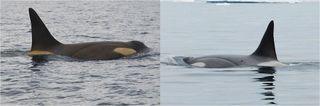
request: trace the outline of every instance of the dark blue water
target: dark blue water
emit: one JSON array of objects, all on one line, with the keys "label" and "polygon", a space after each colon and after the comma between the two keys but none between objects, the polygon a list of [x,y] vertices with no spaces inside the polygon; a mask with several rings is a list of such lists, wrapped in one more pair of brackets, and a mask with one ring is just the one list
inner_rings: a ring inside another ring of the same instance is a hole
[{"label": "dark blue water", "polygon": [[[166,105],[215,105],[219,106],[224,105],[280,105],[319,106],[319,28],[319,5],[315,3],[281,4],[242,4],[220,5],[201,3],[162,2],[161,7],[161,63],[161,100],[161,104]],[[170,61],[172,56],[199,56],[221,54],[247,55],[252,53],[257,47],[268,24],[272,19],[275,23],[275,36],[276,49],[279,61],[290,65],[286,67],[279,67],[274,69],[250,67],[240,68],[215,69],[193,68],[177,65]]]},{"label": "dark blue water", "polygon": [[[33,106],[38,105],[71,106],[86,105],[84,106],[105,105],[156,105],[160,103],[159,96],[159,64],[159,50],[159,13],[159,1],[146,2],[92,1],[29,1],[1,1],[1,67],[0,71],[1,75],[1,105],[24,105]],[[149,47],[153,49],[149,52],[132,58],[106,61],[85,61],[71,60],[64,57],[57,57],[45,63],[36,65],[31,61],[31,57],[27,56],[26,52],[30,50],[31,44],[30,22],[28,11],[30,7],[34,8],[47,26],[50,31],[56,39],[64,43],[75,43],[101,41],[123,41],[138,40],[143,42]]]}]

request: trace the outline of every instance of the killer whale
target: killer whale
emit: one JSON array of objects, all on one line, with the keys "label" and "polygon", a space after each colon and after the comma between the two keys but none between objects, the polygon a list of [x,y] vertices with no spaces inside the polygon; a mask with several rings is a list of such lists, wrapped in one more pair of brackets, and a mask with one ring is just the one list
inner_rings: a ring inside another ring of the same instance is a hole
[{"label": "killer whale", "polygon": [[278,61],[275,48],[274,39],[274,24],[273,20],[271,20],[258,47],[252,54],[248,55],[213,55],[198,57],[186,57],[182,59],[185,63],[195,67],[214,68],[224,68],[240,66],[248,65],[251,66],[272,67],[277,66],[284,66],[286,65]]},{"label": "killer whale", "polygon": [[31,49],[27,54],[30,56],[35,57],[53,55],[59,55],[71,57],[80,59],[99,60],[105,60],[116,59],[124,57],[127,57],[144,51],[148,49],[148,47],[143,43],[139,41],[120,42],[116,41],[112,41],[92,42],[72,44],[64,44],[55,39],[51,34],[43,22],[33,8],[29,8],[29,14],[31,22],[32,44]]}]

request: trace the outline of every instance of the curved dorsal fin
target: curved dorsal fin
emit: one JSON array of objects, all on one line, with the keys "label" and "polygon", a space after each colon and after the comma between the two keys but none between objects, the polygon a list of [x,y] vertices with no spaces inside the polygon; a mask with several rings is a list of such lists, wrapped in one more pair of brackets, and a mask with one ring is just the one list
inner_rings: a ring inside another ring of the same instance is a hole
[{"label": "curved dorsal fin", "polygon": [[32,44],[31,51],[34,50],[49,50],[53,47],[62,44],[54,38],[50,33],[48,29],[47,29],[45,25],[35,11],[31,8],[29,8],[29,13],[31,22],[32,40]]},{"label": "curved dorsal fin", "polygon": [[252,55],[258,56],[271,58],[277,60],[276,49],[275,51],[274,36],[274,24],[273,19],[269,24],[263,37],[258,48],[256,50]]}]

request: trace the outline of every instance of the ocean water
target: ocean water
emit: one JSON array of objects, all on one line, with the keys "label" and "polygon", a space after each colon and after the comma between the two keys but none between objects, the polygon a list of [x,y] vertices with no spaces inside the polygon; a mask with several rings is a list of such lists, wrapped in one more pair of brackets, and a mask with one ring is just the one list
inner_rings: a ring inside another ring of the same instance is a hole
[{"label": "ocean water", "polygon": [[[159,65],[160,51],[159,44],[160,2],[156,1],[75,1],[1,1],[1,67],[0,71],[1,75],[1,88],[0,92],[1,98],[1,106],[9,105],[40,106],[45,106],[49,105],[58,106],[76,106],[83,105],[87,106],[102,105],[156,105],[160,103],[159,83],[160,79]],[[31,44],[30,21],[28,11],[30,7],[35,9],[55,38],[64,43],[75,43],[101,41],[123,41],[138,40],[143,42],[149,47],[153,49],[150,52],[129,58],[106,61],[102,60],[98,61],[84,61],[68,59],[64,57],[55,58],[47,62],[39,64],[32,62],[31,58],[25,54],[30,50]]]},{"label": "ocean water", "polygon": [[[208,105],[213,106],[238,105],[245,106],[268,105],[291,106],[295,105],[300,106],[319,106],[319,4],[315,3],[279,4],[232,4],[218,5],[205,3],[161,2],[161,59],[161,85],[161,105]],[[218,54],[223,54],[246,55],[251,54],[258,46],[268,24],[273,19],[275,23],[275,41],[276,49],[279,61],[290,65],[286,67],[266,68],[249,67],[239,68],[217,68],[215,69],[195,68],[178,65],[171,61],[171,57],[178,56],[193,56],[193,57]]]}]

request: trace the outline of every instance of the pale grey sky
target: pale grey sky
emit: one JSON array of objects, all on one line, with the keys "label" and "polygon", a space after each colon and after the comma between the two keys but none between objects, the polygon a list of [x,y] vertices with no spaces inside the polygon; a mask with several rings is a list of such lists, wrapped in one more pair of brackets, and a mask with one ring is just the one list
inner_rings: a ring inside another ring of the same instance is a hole
[{"label": "pale grey sky", "polygon": [[[240,1],[268,1],[272,2],[279,1],[279,2],[283,1],[286,2],[284,1],[289,2],[319,2],[320,0],[237,0]],[[205,0],[159,0],[162,1],[166,1],[181,2],[186,2],[201,1],[207,1]],[[214,1],[219,1],[217,0],[211,0]]]}]

